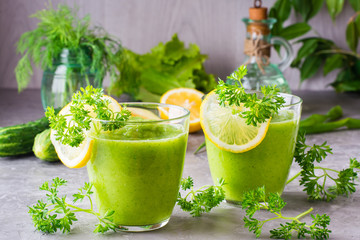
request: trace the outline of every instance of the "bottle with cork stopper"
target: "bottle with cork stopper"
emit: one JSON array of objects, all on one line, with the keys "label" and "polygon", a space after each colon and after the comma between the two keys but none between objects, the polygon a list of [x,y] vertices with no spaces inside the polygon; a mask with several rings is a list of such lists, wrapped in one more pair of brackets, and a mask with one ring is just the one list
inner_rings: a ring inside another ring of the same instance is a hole
[{"label": "bottle with cork stopper", "polygon": [[[254,0],[254,7],[249,8],[249,18],[242,19],[246,26],[246,38],[244,44],[244,50],[245,58],[243,64],[247,65],[248,72],[242,81],[243,86],[247,89],[252,90],[260,90],[262,86],[275,85],[279,88],[281,92],[290,93],[290,88],[288,83],[282,73],[291,63],[293,56],[293,51],[291,46],[285,39],[278,37],[272,37],[271,33],[271,29],[276,22],[276,19],[267,17],[267,8],[261,6],[261,0]],[[270,60],[272,46],[276,44],[282,46],[285,50],[282,58],[279,63],[271,63]]]}]

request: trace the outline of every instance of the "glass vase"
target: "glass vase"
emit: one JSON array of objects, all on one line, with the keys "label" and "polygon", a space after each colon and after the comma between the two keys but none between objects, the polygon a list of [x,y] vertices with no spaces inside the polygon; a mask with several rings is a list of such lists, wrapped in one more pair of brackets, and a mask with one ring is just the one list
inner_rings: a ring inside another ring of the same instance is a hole
[{"label": "glass vase", "polygon": [[63,49],[59,57],[54,59],[52,67],[45,70],[43,74],[41,89],[41,98],[44,111],[48,106],[52,106],[56,109],[64,106],[70,102],[72,95],[82,87],[84,88],[89,85],[96,87],[101,87],[101,81],[95,79],[96,70],[92,71],[90,67],[91,63],[89,56],[85,56],[87,59],[84,64],[79,62],[77,56],[68,49]]}]

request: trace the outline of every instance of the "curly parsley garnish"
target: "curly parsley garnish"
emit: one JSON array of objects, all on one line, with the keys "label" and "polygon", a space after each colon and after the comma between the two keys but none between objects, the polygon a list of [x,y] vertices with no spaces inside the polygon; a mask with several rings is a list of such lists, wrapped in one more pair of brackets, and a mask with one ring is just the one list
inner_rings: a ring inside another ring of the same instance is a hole
[{"label": "curly parsley garnish", "polygon": [[92,183],[85,183],[83,187],[79,189],[79,192],[73,195],[73,204],[86,198],[90,201],[90,209],[83,209],[67,202],[67,196],[59,197],[59,193],[58,188],[66,184],[66,180],[57,177],[53,179],[51,185],[45,181],[39,189],[47,192],[46,196],[46,200],[38,200],[38,203],[29,208],[29,213],[31,216],[36,229],[45,233],[54,233],[59,230],[63,233],[68,233],[71,229],[71,225],[78,220],[75,215],[75,213],[80,212],[88,213],[96,216],[99,221],[94,231],[96,233],[103,233],[113,229],[113,231],[125,229],[114,223],[112,217],[115,212],[111,211],[106,212],[103,216],[93,210],[93,203],[90,195],[92,194]]},{"label": "curly parsley garnish", "polygon": [[190,190],[184,198],[182,197],[180,191],[178,194],[177,203],[183,211],[191,212],[189,213],[195,217],[201,216],[202,213],[206,212],[210,212],[212,208],[217,207],[225,198],[225,192],[222,187],[225,183],[223,179],[219,179],[217,186],[211,186],[207,185],[195,190],[194,189],[193,179],[190,177],[181,179],[181,189],[185,191]]},{"label": "curly parsley garnish", "polygon": [[[344,195],[348,196],[356,191],[356,185],[354,181],[357,177],[358,172],[356,169],[360,170],[360,163],[354,158],[350,158],[349,167],[340,171],[333,169],[320,166],[315,166],[315,163],[320,163],[326,158],[328,154],[332,154],[332,150],[326,142],[320,145],[315,144],[311,146],[306,144],[305,133],[299,132],[294,156],[295,160],[301,168],[301,171],[287,181],[287,184],[300,176],[300,185],[304,186],[304,191],[306,191],[310,200],[324,200],[329,201],[339,196]],[[329,179],[334,185],[327,187]]]},{"label": "curly parsley garnish", "polygon": [[[304,238],[309,236],[313,239],[328,239],[331,232],[327,227],[330,222],[330,217],[325,214],[322,215],[316,214],[316,216],[311,214],[313,220],[311,225],[307,225],[305,222],[301,222],[299,219],[308,214],[313,210],[312,208],[294,217],[287,217],[282,214],[282,209],[287,205],[277,192],[266,195],[264,186],[260,188],[247,192],[243,195],[242,208],[246,210],[246,215],[244,218],[245,226],[258,237],[261,235],[263,225],[268,222],[281,219],[286,220],[292,220],[284,224],[280,224],[280,227],[270,230],[271,238],[286,239],[291,239],[293,232],[296,232],[298,238]],[[260,220],[254,217],[254,214],[261,209],[264,209],[269,212],[276,216],[263,220]]]},{"label": "curly parsley garnish", "polygon": [[[91,129],[91,119],[89,107],[92,107],[93,111],[96,115],[96,119],[110,121],[102,123],[102,130],[107,131],[118,129],[124,126],[127,119],[131,116],[131,112],[124,107],[120,112],[115,112],[109,108],[110,100],[103,98],[103,89],[99,88],[94,88],[90,85],[83,89],[82,87],[79,92],[75,93],[72,98],[69,115],[56,115],[53,107],[48,107],[45,115],[49,120],[51,128],[57,131],[56,136],[58,140],[64,144],[77,148],[85,138],[84,131]],[[68,116],[72,116],[70,120],[66,120]]]},{"label": "curly parsley garnish", "polygon": [[232,74],[228,78],[234,81],[234,86],[226,83],[220,79],[215,91],[218,96],[219,102],[221,106],[229,106],[244,107],[249,110],[243,111],[238,111],[234,110],[233,114],[237,114],[242,117],[246,119],[246,123],[249,125],[257,126],[258,123],[262,123],[274,115],[278,113],[279,109],[283,106],[285,102],[284,98],[278,95],[279,89],[275,86],[262,86],[261,88],[262,98],[258,98],[257,93],[247,93],[240,80],[247,74],[247,70],[246,66],[242,65]]}]

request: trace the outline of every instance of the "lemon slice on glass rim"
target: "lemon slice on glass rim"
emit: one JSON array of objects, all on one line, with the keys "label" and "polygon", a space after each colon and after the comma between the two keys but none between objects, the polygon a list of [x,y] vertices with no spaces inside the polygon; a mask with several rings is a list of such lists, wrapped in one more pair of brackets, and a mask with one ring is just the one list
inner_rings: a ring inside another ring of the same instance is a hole
[{"label": "lemon slice on glass rim", "polygon": [[[50,139],[52,143],[59,158],[64,165],[70,168],[80,168],[85,166],[90,159],[94,140],[87,137],[85,137],[84,141],[77,147],[72,147],[68,145],[65,145],[56,139],[56,130],[51,129]],[[114,99],[107,95],[103,95],[102,99],[106,99],[110,102],[108,106],[112,111],[116,112],[120,112],[122,108],[118,102]],[[61,115],[65,115],[68,123],[72,118],[70,110],[71,102],[65,106],[59,113]],[[92,117],[96,116],[91,107],[87,105],[85,109],[90,111],[89,115]],[[85,136],[87,133],[85,131]]]},{"label": "lemon slice on glass rim", "polygon": [[[202,103],[200,109],[200,122],[205,135],[208,139],[220,149],[235,153],[240,153],[248,151],[259,145],[266,136],[271,119],[267,119],[264,123],[258,123],[256,127],[252,125],[247,125],[246,120],[240,116],[233,114],[233,108],[228,106],[224,107],[219,104],[215,91],[211,91],[206,97]],[[237,107],[237,110],[246,111],[246,108]]]}]

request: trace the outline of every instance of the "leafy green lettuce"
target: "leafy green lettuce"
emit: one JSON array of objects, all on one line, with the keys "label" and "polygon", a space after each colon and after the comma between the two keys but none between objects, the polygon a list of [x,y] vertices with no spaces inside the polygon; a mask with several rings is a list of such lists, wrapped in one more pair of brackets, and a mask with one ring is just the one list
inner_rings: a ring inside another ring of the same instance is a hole
[{"label": "leafy green lettuce", "polygon": [[160,43],[156,46],[148,53],[142,55],[135,53],[128,49],[124,49],[116,66],[120,73],[119,78],[112,82],[109,88],[109,92],[118,96],[124,93],[130,94],[135,100],[148,101],[153,101],[158,102],[162,94],[171,89],[182,87],[195,88],[204,92],[208,92],[215,88],[216,84],[214,76],[205,72],[203,64],[208,57],[200,53],[199,47],[195,44],[191,44],[186,48],[183,42],[179,40],[176,33],[170,41],[165,43]]}]

